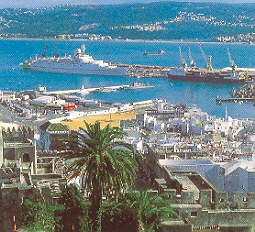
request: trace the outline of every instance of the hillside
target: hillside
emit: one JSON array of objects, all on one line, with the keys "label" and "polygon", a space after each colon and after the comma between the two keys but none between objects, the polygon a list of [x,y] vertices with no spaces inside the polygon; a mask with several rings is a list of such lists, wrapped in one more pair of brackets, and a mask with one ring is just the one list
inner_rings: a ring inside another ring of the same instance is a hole
[{"label": "hillside", "polygon": [[53,37],[59,34],[70,34],[77,37],[81,36],[85,33],[109,36],[113,38],[146,39],[162,39],[166,40],[175,39],[187,39],[192,40],[196,39],[205,40],[213,40],[219,36],[232,36],[240,34],[245,34],[254,32],[253,25],[255,25],[255,4],[235,4],[191,3],[159,2],[158,3],[140,4],[134,4],[95,6],[79,6],[75,5],[71,6],[59,6],[46,8],[30,9],[0,9],[0,33],[2,37],[6,36],[41,37]]}]

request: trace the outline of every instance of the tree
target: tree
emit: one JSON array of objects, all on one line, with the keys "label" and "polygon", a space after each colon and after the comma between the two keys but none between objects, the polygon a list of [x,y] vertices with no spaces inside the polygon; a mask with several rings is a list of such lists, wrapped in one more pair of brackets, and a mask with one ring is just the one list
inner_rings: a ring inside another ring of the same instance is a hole
[{"label": "tree", "polygon": [[28,199],[24,199],[22,206],[21,224],[22,228],[24,228],[28,231],[34,232],[39,231],[51,232],[54,231],[55,224],[54,212],[60,208],[58,206],[46,205],[45,203],[41,202],[32,201]]},{"label": "tree", "polygon": [[162,195],[152,196],[148,191],[144,191],[142,192],[131,192],[126,195],[127,200],[127,204],[136,211],[136,215],[139,226],[140,231],[157,231],[159,228],[161,222],[168,220],[172,217],[177,217],[177,215],[171,207],[170,205],[170,201],[165,199]]},{"label": "tree", "polygon": [[133,232],[138,232],[138,222],[136,218],[135,210],[131,208],[123,200],[118,203],[117,205],[115,201],[109,201],[103,202],[102,223],[102,232],[120,232],[118,231],[124,232],[128,232],[132,231]]},{"label": "tree", "polygon": [[57,222],[55,231],[72,231],[79,232],[88,231],[88,213],[89,203],[85,198],[83,194],[78,190],[76,186],[72,185],[66,187],[65,191],[63,191],[59,199],[59,204],[63,206],[63,208],[59,210],[55,213],[55,218]]},{"label": "tree", "polygon": [[102,211],[101,210],[102,198],[104,194],[108,199],[113,198],[117,200],[119,196],[125,193],[134,184],[137,167],[135,159],[134,159],[132,146],[122,141],[124,133],[120,128],[114,127],[112,128],[108,125],[102,129],[101,129],[99,121],[92,125],[85,122],[86,129],[80,128],[80,132],[73,133],[71,138],[67,145],[69,152],[66,152],[67,156],[69,159],[69,169],[68,167],[69,178],[81,177],[83,190],[87,193],[91,201],[90,218],[92,225],[92,232],[97,231],[102,229],[100,224]]}]

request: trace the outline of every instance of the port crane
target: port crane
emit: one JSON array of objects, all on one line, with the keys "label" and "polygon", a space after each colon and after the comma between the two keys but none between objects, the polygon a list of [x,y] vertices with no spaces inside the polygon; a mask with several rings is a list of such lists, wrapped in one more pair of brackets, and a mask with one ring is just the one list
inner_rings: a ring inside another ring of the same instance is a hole
[{"label": "port crane", "polygon": [[188,48],[190,63],[191,67],[194,68],[196,67],[196,63],[195,63],[193,58],[192,57],[191,51],[189,46],[189,48]]},{"label": "port crane", "polygon": [[229,48],[227,48],[228,57],[230,66],[232,69],[232,71],[235,71],[237,67],[234,61],[231,56]]},{"label": "port crane", "polygon": [[208,56],[208,59],[202,48],[201,42],[200,44],[199,42],[199,47],[204,59],[206,63],[206,67],[208,71],[212,71],[213,70],[212,63],[212,56]]},{"label": "port crane", "polygon": [[182,54],[182,51],[180,45],[179,47],[179,52],[181,60],[181,63],[183,67],[184,68],[188,67],[187,66],[186,62]]}]

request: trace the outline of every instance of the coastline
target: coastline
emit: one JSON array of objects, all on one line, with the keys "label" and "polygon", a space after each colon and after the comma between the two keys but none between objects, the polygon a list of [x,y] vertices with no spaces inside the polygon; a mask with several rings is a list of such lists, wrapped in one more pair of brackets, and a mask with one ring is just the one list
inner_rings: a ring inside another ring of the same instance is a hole
[{"label": "coastline", "polygon": [[186,44],[195,44],[199,43],[204,44],[221,44],[244,45],[255,45],[255,43],[249,44],[250,43],[240,42],[226,42],[206,41],[199,41],[179,40],[154,40],[134,39],[122,39],[102,40],[94,40],[84,39],[80,39],[74,38],[76,39],[72,39],[64,40],[66,39],[48,38],[19,38],[12,37],[8,38],[0,38],[0,40],[4,40],[9,41],[13,40],[22,41],[83,41],[102,42],[118,42],[137,43],[142,43],[140,42],[147,43],[170,43],[177,44],[175,43]]}]

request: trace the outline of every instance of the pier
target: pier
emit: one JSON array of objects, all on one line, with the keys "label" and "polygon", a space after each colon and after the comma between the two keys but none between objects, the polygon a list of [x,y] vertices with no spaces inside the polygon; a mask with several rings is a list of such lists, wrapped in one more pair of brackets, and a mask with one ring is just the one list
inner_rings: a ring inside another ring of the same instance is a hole
[{"label": "pier", "polygon": [[79,89],[69,90],[65,90],[55,91],[45,92],[42,94],[47,95],[61,95],[78,94],[88,94],[88,93],[100,91],[102,89],[114,90],[118,90],[126,88],[130,86],[131,85],[120,85],[116,86],[108,86],[104,87],[88,88],[84,88],[83,86]]},{"label": "pier", "polygon": [[254,97],[251,97],[247,98],[216,98],[216,103],[219,104],[223,103],[224,102],[231,102],[238,103],[249,102],[253,102],[253,103],[255,102],[255,98]]},{"label": "pier", "polygon": [[68,90],[52,91],[48,92],[47,93],[46,88],[43,87],[41,93],[44,95],[62,95],[81,94],[88,94],[92,92],[110,92],[120,90],[132,90],[139,89],[150,88],[154,87],[153,85],[135,82],[133,84],[127,85],[109,86],[100,87],[92,88],[84,88],[84,86],[83,85],[80,89]]}]

